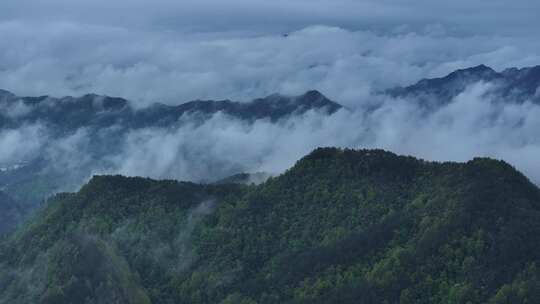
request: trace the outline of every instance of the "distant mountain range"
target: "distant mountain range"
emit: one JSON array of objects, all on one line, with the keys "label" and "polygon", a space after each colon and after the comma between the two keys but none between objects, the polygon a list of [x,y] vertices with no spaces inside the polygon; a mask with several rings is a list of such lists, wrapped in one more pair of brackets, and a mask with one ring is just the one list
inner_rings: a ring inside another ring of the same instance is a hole
[{"label": "distant mountain range", "polygon": [[137,109],[130,101],[120,98],[90,94],[79,97],[70,97],[56,98],[47,96],[35,97],[19,97],[7,91],[0,90],[0,108],[5,110],[0,113],[0,128],[15,128],[22,125],[39,122],[52,127],[59,132],[71,131],[84,127],[97,127],[102,128],[114,125],[129,128],[160,127],[168,127],[178,123],[180,118],[184,115],[191,115],[204,119],[219,112],[240,119],[250,121],[261,119],[267,119],[274,121],[293,115],[300,115],[310,110],[321,111],[330,115],[343,107],[330,100],[317,91],[311,91],[299,96],[287,96],[275,94],[248,102],[238,102],[227,100],[196,100],[174,106],[156,103],[148,107]]},{"label": "distant mountain range", "polygon": [[492,84],[492,87],[486,93],[493,99],[516,103],[522,103],[528,101],[535,103],[540,104],[540,66],[531,67],[518,69],[514,68],[507,69],[501,72],[497,72],[491,68],[484,65],[457,70],[441,78],[424,79],[410,86],[396,88],[385,91],[384,94],[388,94],[394,97],[406,98],[423,105],[433,108],[449,103],[454,98],[464,91],[469,86],[479,82]]},{"label": "distant mountain range", "polygon": [[[0,125],[0,129],[17,127],[26,124],[39,122],[48,125],[61,132],[71,131],[84,127],[106,127],[118,125],[128,128],[159,127],[166,127],[176,124],[183,115],[192,115],[203,120],[219,112],[242,120],[253,121],[259,119],[267,119],[274,121],[313,110],[321,111],[327,114],[332,114],[344,107],[315,90],[309,91],[299,96],[287,96],[275,94],[248,102],[238,102],[227,100],[197,100],[175,105],[168,105],[157,103],[145,108],[136,108],[130,101],[120,98],[90,94],[79,97],[68,97],[56,98],[47,96],[33,97],[21,97],[4,90],[0,90]],[[494,87],[486,92],[494,98],[500,98],[508,102],[526,102],[540,103],[540,66],[519,69],[513,68],[498,72],[484,65],[457,70],[441,78],[424,79],[410,86],[389,89],[380,93],[396,97],[409,99],[413,102],[434,107],[448,103],[472,84],[481,82],[490,84]]]}]

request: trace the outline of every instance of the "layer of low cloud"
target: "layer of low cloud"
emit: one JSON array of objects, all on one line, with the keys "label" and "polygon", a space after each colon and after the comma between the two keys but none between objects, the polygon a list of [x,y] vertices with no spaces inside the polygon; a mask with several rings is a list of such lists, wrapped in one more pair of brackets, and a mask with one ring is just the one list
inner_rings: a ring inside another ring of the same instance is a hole
[{"label": "layer of low cloud", "polygon": [[540,106],[530,103],[516,104],[494,99],[487,99],[484,94],[492,84],[479,83],[472,85],[449,104],[428,115],[414,103],[401,100],[388,99],[374,112],[342,110],[331,116],[313,112],[275,124],[264,120],[250,124],[219,114],[201,125],[186,126],[175,130],[151,130],[133,131],[126,140],[123,153],[118,155],[119,173],[130,175],[149,175],[155,177],[168,177],[192,180],[208,179],[242,171],[253,172],[261,171],[278,174],[290,167],[300,158],[318,146],[333,146],[355,148],[381,148],[400,153],[437,161],[466,161],[478,156],[486,156],[506,160],[528,175],[534,182],[540,182],[540,171],[536,164],[540,149],[540,137],[537,131],[540,127]]},{"label": "layer of low cloud", "polygon": [[[241,172],[266,172],[278,175],[293,165],[296,161],[321,145],[354,148],[382,148],[401,154],[411,155],[432,161],[466,161],[478,156],[485,156],[505,160],[523,172],[535,182],[540,184],[540,170],[537,165],[537,159],[540,152],[540,106],[529,102],[514,103],[484,94],[495,86],[489,83],[475,83],[447,104],[428,114],[413,101],[379,97],[380,106],[375,110],[365,110],[361,108],[351,110],[343,109],[330,116],[316,111],[312,111],[274,123],[268,120],[258,120],[251,123],[219,113],[202,123],[188,115],[181,118],[182,122],[178,127],[134,129],[119,133],[114,127],[98,130],[98,137],[92,129],[84,128],[73,134],[44,142],[39,140],[46,132],[35,126],[27,126],[18,130],[0,133],[0,143],[16,143],[11,150],[3,150],[2,159],[12,159],[22,151],[41,151],[39,155],[51,161],[48,169],[73,175],[70,179],[72,191],[93,174],[116,174],[196,181],[212,181]],[[96,143],[89,139],[99,137],[114,141],[115,149],[105,149],[105,153],[93,153]],[[42,148],[32,146],[33,142],[41,143]]]},{"label": "layer of low cloud", "polygon": [[9,165],[30,159],[36,156],[45,144],[48,132],[41,125],[30,125],[15,129],[0,130],[0,165]]}]

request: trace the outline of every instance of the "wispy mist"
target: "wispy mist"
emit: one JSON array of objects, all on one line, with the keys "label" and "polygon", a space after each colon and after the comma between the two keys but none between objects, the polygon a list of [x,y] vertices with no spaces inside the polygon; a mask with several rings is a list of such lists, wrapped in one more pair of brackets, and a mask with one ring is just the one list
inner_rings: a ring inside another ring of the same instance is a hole
[{"label": "wispy mist", "polygon": [[[53,138],[43,126],[28,126],[1,133],[0,142],[4,143],[11,142],[10,148],[2,150],[2,160],[12,160],[39,151],[49,165],[43,170],[50,170],[70,176],[74,186],[79,185],[93,174],[106,173],[197,181],[212,181],[241,172],[264,172],[279,174],[291,166],[300,158],[318,146],[333,146],[355,148],[381,148],[430,160],[443,161],[466,161],[477,156],[487,156],[506,160],[524,172],[535,182],[540,183],[540,169],[537,165],[537,156],[540,151],[540,105],[529,102],[514,103],[510,100],[502,100],[487,93],[495,87],[492,83],[474,83],[449,103],[429,113],[413,100],[396,99],[386,96],[372,97],[379,102],[376,108],[343,109],[331,115],[316,111],[311,111],[274,122],[267,119],[262,119],[251,122],[229,116],[219,112],[203,122],[190,115],[180,117],[181,123],[164,128],[153,127],[127,130],[120,132],[114,127],[103,129],[82,128],[72,134]],[[92,141],[101,138],[112,138],[111,148],[95,147],[108,141]]]},{"label": "wispy mist", "polygon": [[43,146],[46,140],[46,131],[41,125],[30,125],[15,129],[0,130],[0,164],[8,164],[23,161],[35,157]]}]

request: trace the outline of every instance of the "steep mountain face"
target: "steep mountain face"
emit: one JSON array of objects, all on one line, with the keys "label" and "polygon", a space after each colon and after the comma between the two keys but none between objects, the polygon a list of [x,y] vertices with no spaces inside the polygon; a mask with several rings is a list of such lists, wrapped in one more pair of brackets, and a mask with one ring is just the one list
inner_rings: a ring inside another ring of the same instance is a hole
[{"label": "steep mountain face", "polygon": [[220,184],[205,185],[114,176],[96,176],[77,193],[56,195],[48,204],[46,209],[0,245],[0,303],[137,303],[533,303],[540,295],[540,190],[505,162],[482,158],[463,163],[432,163],[379,150],[347,150],[325,148],[315,150],[282,175],[258,185]]},{"label": "steep mountain face", "polygon": [[493,86],[487,90],[486,94],[495,99],[499,99],[505,102],[514,102],[521,103],[528,101],[535,103],[540,104],[540,96],[538,89],[540,86],[540,66],[519,69],[515,68],[507,69],[499,73],[484,65],[478,66],[455,71],[444,77],[431,79],[424,79],[413,85],[409,86],[392,89],[385,92],[391,96],[412,99],[432,109],[450,102],[454,98],[464,91],[468,87],[479,82],[484,83],[488,83]]}]

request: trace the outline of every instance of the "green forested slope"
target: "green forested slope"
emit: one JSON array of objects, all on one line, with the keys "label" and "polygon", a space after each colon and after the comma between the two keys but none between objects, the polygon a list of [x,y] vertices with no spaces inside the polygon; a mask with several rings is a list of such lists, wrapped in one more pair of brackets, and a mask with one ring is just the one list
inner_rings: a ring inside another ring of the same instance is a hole
[{"label": "green forested slope", "polygon": [[0,236],[13,230],[19,222],[23,212],[21,212],[22,206],[11,197],[2,191],[0,191]]},{"label": "green forested slope", "polygon": [[467,163],[431,163],[378,150],[355,151],[326,148],[314,151],[285,173],[260,185],[204,185],[112,176],[94,177],[79,193],[58,195],[31,221],[0,244],[0,303],[386,303],[537,303],[540,291],[540,190],[505,162],[478,158]]}]

